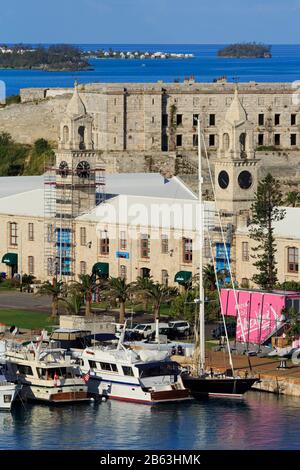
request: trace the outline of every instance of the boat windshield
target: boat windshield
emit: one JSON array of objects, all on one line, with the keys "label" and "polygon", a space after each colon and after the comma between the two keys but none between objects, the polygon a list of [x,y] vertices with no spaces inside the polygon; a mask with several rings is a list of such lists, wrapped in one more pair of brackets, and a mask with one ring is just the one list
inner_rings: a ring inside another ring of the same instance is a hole
[{"label": "boat windshield", "polygon": [[38,368],[38,372],[39,378],[47,380],[53,380],[56,378],[72,378],[73,376],[73,370],[65,367],[58,367],[56,368]]},{"label": "boat windshield", "polygon": [[168,376],[174,375],[178,375],[179,373],[178,364],[174,362],[170,361],[171,362],[153,362],[141,364],[136,364],[136,366],[139,370],[139,377],[141,378],[159,376],[170,375]]}]

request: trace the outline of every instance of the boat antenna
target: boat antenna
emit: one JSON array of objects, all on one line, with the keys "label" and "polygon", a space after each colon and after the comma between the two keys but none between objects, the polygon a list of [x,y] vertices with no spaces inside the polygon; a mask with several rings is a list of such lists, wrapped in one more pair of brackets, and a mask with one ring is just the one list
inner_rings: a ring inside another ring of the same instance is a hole
[{"label": "boat antenna", "polygon": [[201,125],[200,118],[198,118],[197,126],[198,132],[198,217],[199,231],[198,235],[199,247],[198,245],[199,251],[199,344],[199,369],[200,375],[203,375],[205,371],[205,327],[204,304],[204,297],[203,274],[203,256],[204,220],[204,216],[202,196],[202,187],[203,183],[202,170],[202,162],[201,139]]}]

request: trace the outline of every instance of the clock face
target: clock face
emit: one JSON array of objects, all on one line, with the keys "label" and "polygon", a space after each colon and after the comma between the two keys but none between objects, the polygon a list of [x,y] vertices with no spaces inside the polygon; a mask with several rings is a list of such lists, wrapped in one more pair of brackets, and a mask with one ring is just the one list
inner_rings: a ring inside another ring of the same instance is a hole
[{"label": "clock face", "polygon": [[253,181],[252,174],[248,171],[243,171],[239,174],[238,179],[238,183],[241,189],[249,189],[251,186]]},{"label": "clock face", "polygon": [[76,170],[77,176],[81,178],[88,178],[90,175],[90,164],[86,161],[82,161],[78,163]]},{"label": "clock face", "polygon": [[228,187],[229,183],[229,176],[227,172],[223,170],[223,171],[220,172],[218,176],[218,182],[219,186],[223,189],[226,189]]},{"label": "clock face", "polygon": [[66,161],[61,161],[60,165],[59,163],[59,168],[58,172],[61,177],[67,177],[68,175],[68,165]]}]

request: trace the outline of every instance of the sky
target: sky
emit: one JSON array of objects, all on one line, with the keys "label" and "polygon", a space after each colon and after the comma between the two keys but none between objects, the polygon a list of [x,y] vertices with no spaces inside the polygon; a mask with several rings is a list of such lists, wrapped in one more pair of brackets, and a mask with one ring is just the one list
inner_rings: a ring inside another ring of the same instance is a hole
[{"label": "sky", "polygon": [[0,42],[51,43],[121,43],[136,44],[140,43],[185,44],[220,44],[244,41],[254,41],[272,44],[300,44],[300,0],[158,0],[8,0],[0,0]]}]

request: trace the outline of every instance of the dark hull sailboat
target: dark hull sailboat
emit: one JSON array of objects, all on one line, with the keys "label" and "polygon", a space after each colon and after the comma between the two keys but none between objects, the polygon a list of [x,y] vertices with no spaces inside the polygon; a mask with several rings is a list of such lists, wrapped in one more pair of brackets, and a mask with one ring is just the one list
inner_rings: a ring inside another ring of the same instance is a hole
[{"label": "dark hull sailboat", "polygon": [[190,390],[191,395],[195,398],[207,397],[209,396],[216,397],[241,398],[246,392],[250,390],[254,383],[259,382],[259,378],[221,377],[212,377],[208,376],[204,377],[196,377],[183,374],[182,378],[184,386]]}]

